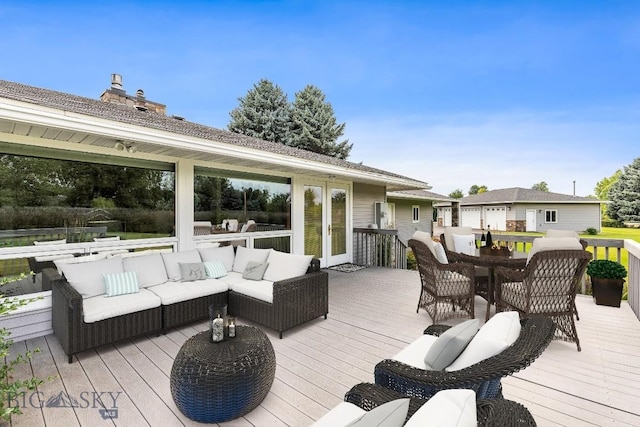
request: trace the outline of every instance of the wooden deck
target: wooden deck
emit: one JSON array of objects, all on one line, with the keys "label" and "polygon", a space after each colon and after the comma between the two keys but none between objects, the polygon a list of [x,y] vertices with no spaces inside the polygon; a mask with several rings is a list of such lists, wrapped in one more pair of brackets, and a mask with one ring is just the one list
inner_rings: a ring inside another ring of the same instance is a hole
[{"label": "wooden deck", "polygon": [[[328,320],[320,319],[288,332],[280,341],[275,333],[267,330],[276,352],[277,363],[276,378],[268,396],[258,408],[244,417],[221,425],[246,426],[307,426],[341,401],[346,391],[358,382],[373,382],[373,366],[382,359],[390,357],[416,338],[430,322],[424,311],[415,312],[419,291],[419,277],[414,271],[369,268],[353,273],[330,272],[330,311]],[[173,360],[183,342],[193,334],[207,328],[204,322],[173,331],[164,336],[150,336],[81,353],[73,364],[69,364],[55,337],[51,335],[14,344],[17,350],[41,348],[29,365],[22,365],[16,373],[16,377],[26,377],[32,373],[42,378],[54,377],[21,403],[24,414],[13,419],[13,426],[147,426],[199,425],[183,416],[173,403],[169,387],[169,377]],[[583,350],[577,353],[575,344],[555,341],[531,367],[503,381],[505,397],[522,403],[529,408],[540,426],[640,426],[640,323],[625,302],[620,309],[597,306],[588,297],[579,297],[577,303],[581,319],[577,324]],[[62,393],[76,398],[79,407],[47,407],[46,402]],[[108,408],[117,407],[117,418],[104,420],[99,411],[100,401]],[[476,298],[476,317],[483,319],[485,305],[483,299]]]}]

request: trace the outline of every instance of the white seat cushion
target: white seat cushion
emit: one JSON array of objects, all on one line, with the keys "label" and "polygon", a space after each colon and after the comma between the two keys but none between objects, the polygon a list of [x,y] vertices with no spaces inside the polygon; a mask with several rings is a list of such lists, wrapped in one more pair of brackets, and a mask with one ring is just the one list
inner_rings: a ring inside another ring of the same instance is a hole
[{"label": "white seat cushion", "polygon": [[100,254],[81,256],[76,257],[71,255],[54,261],[59,274],[62,274],[61,266],[65,264],[76,264],[95,261],[104,259],[108,258],[106,254],[98,253]]},{"label": "white seat cushion", "polygon": [[145,289],[140,289],[140,292],[110,297],[101,295],[83,299],[83,319],[85,323],[91,323],[106,319],[152,308],[159,307],[161,302],[159,297]]},{"label": "white seat cushion", "polygon": [[230,285],[230,289],[235,292],[261,300],[269,303],[273,303],[273,282],[265,280],[257,281],[244,279]]},{"label": "white seat cushion", "polygon": [[424,334],[419,337],[391,358],[392,359],[423,370],[427,370],[427,367],[425,363],[425,356],[438,337],[428,334]]},{"label": "white seat cushion", "polygon": [[271,249],[266,261],[268,265],[263,278],[274,282],[296,277],[303,276],[307,271],[313,256],[311,255],[301,255],[285,253]]},{"label": "white seat cushion", "polygon": [[251,261],[262,263],[266,262],[268,256],[271,250],[272,249],[263,249],[249,248],[242,246],[237,246],[235,257],[232,269],[227,271],[233,271],[241,273],[245,271],[247,263]]},{"label": "white seat cushion", "polygon": [[216,279],[204,279],[204,280],[185,282],[168,282],[146,288],[160,298],[163,305],[168,305],[183,301],[224,292],[228,291],[228,285]]},{"label": "white seat cushion", "polygon": [[443,390],[437,393],[432,397],[412,415],[405,425],[405,427],[473,427],[477,426],[476,394],[473,390],[463,389],[452,389],[448,390]]},{"label": "white seat cushion", "polygon": [[548,238],[558,238],[569,237],[574,238],[579,240],[580,238],[577,232],[576,232],[572,230],[558,230],[550,229],[545,233],[545,237]]},{"label": "white seat cushion", "polygon": [[123,273],[122,259],[115,257],[95,261],[73,264],[62,264],[59,268],[61,269],[64,276],[72,287],[81,294],[83,298],[88,298],[103,294],[105,293],[105,288],[103,274]]},{"label": "white seat cushion", "polygon": [[247,279],[242,278],[243,274],[244,273],[240,273],[232,271],[228,271],[226,276],[220,277],[216,279],[229,285],[230,290],[231,289],[231,285],[238,283]]},{"label": "white seat cushion", "polygon": [[502,312],[495,315],[481,328],[462,353],[454,362],[445,369],[447,371],[454,371],[466,368],[501,352],[516,341],[520,334],[521,328],[519,316],[518,312],[512,311],[508,312]]}]

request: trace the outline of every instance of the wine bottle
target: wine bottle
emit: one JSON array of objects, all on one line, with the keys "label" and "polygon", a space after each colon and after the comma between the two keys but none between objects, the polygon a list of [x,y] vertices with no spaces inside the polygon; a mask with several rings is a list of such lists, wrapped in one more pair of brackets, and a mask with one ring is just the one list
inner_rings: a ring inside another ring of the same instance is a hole
[{"label": "wine bottle", "polygon": [[490,231],[490,229],[487,230],[486,239],[486,247],[487,245],[490,249],[493,245],[493,242],[492,237]]},{"label": "wine bottle", "polygon": [[480,247],[482,247],[486,246],[486,237],[484,231],[485,230],[483,230],[480,241]]}]

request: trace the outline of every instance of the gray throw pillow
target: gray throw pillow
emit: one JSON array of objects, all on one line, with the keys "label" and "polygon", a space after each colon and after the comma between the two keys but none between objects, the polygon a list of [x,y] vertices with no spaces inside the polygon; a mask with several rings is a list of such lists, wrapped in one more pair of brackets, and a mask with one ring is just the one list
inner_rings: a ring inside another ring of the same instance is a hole
[{"label": "gray throw pillow", "polygon": [[182,281],[191,281],[202,280],[207,278],[206,271],[203,263],[178,263],[180,271]]},{"label": "gray throw pillow", "polygon": [[262,280],[265,272],[269,264],[265,262],[261,263],[254,261],[249,261],[246,265],[245,269],[242,276],[245,279],[251,280],[258,281]]},{"label": "gray throw pillow", "polygon": [[479,319],[472,319],[450,328],[437,338],[430,347],[425,357],[425,364],[427,369],[441,371],[454,362],[477,333],[479,328]]}]

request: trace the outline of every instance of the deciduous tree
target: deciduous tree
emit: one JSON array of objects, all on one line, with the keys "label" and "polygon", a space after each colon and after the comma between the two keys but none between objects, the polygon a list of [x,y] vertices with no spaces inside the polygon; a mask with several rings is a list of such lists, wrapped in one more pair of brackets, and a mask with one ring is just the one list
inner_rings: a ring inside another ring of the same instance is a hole
[{"label": "deciduous tree", "polygon": [[535,184],[531,187],[533,191],[534,190],[546,192],[549,192],[549,188],[547,183],[545,181],[541,181],[541,182]]},{"label": "deciduous tree", "polygon": [[464,195],[461,189],[456,189],[449,194],[449,197],[457,199],[464,197]]},{"label": "deciduous tree", "polygon": [[476,185],[472,185],[469,190],[468,194],[471,195],[473,195],[483,193],[488,191],[488,189],[486,185],[482,185],[480,186]]}]

